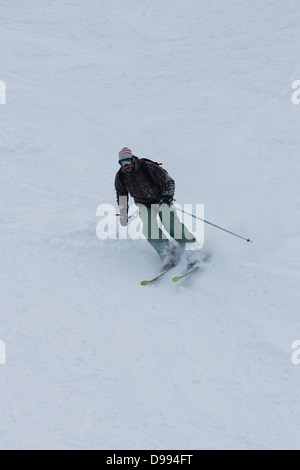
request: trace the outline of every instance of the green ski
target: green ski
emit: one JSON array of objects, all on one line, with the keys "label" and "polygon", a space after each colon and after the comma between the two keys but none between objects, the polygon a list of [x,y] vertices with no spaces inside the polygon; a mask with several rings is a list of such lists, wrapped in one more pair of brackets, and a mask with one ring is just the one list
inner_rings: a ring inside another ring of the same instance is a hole
[{"label": "green ski", "polygon": [[183,274],[179,276],[173,278],[172,280],[173,282],[177,282],[179,281],[190,274],[196,271],[201,267],[199,266],[195,266],[193,267]]},{"label": "green ski", "polygon": [[146,285],[154,284],[156,282],[167,273],[172,269],[173,269],[173,267],[171,268],[166,270],[161,273],[152,279],[148,280],[145,280],[141,282],[141,285],[145,286]]}]

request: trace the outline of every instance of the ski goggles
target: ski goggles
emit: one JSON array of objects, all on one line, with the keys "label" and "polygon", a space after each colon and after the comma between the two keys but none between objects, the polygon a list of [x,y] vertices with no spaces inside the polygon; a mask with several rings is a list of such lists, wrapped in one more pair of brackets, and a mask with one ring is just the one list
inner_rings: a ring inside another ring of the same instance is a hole
[{"label": "ski goggles", "polygon": [[133,158],[130,158],[122,160],[118,163],[120,163],[121,167],[129,166],[133,164]]}]

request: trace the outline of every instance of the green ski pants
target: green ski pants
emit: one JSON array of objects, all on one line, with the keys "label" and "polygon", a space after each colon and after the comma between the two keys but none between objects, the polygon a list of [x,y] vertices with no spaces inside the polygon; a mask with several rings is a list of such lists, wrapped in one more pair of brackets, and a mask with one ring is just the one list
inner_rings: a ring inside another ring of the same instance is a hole
[{"label": "green ski pants", "polygon": [[164,233],[159,226],[157,216],[158,216],[164,228],[175,241],[184,249],[187,243],[195,243],[196,239],[188,230],[178,217],[175,206],[173,206],[153,204],[150,209],[145,206],[140,206],[139,210],[143,225],[143,234],[151,245],[162,259],[170,250],[173,245]]}]

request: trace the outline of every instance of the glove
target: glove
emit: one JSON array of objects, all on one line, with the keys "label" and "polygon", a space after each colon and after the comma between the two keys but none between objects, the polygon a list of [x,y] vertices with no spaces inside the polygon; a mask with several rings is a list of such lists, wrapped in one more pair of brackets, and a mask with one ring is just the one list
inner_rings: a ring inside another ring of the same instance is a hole
[{"label": "glove", "polygon": [[165,195],[163,196],[162,196],[159,202],[159,206],[166,204],[167,205],[170,207],[172,204],[173,200],[173,196],[169,195]]}]

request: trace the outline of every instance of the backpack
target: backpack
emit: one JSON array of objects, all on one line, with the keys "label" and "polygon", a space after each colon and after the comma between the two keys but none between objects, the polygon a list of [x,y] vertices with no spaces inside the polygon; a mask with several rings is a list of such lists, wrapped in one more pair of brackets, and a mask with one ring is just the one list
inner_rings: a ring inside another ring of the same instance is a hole
[{"label": "backpack", "polygon": [[[155,162],[151,160],[146,158],[143,158],[139,160],[141,165],[140,167],[143,175],[150,183],[150,184],[154,186],[155,184],[149,172],[146,162],[150,162],[161,167],[162,163]],[[125,186],[124,178],[123,175],[121,167],[118,173],[119,173],[119,179],[122,185],[122,186],[126,187]]]}]

